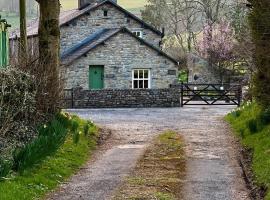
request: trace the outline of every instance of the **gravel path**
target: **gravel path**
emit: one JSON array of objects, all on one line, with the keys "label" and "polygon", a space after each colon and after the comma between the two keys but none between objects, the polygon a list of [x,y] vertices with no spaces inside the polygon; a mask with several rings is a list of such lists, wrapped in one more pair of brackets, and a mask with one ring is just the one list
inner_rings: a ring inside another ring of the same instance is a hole
[{"label": "gravel path", "polygon": [[111,129],[113,133],[115,141],[113,145],[102,153],[95,162],[90,162],[76,175],[67,183],[62,186],[59,191],[51,195],[50,199],[61,200],[75,200],[79,199],[88,200],[108,200],[126,175],[128,174],[144,151],[144,147],[148,144],[152,137],[168,129],[177,131],[183,135],[187,145],[186,149],[187,153],[187,173],[184,190],[185,200],[240,200],[249,199],[248,195],[248,191],[241,176],[241,170],[237,161],[234,142],[226,123],[222,121],[222,117],[233,107],[219,107],[215,106],[206,108],[189,106],[184,108],[153,109],[103,109],[81,110],[75,110],[69,111],[77,114],[86,119],[91,119],[99,125]]}]

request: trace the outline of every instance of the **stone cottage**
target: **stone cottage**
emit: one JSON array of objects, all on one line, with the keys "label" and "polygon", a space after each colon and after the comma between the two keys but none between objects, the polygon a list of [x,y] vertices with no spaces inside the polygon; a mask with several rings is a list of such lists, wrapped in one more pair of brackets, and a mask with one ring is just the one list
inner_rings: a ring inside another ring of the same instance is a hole
[{"label": "stone cottage", "polygon": [[[97,91],[106,90],[125,90],[144,89],[151,90],[168,89],[170,85],[177,82],[179,62],[162,51],[161,45],[164,34],[139,18],[118,5],[116,0],[78,0],[78,9],[62,12],[60,16],[61,38],[60,52],[61,52],[61,68],[64,76],[65,84],[65,88],[70,89],[70,88],[81,87],[85,90],[95,90],[95,96],[97,96]],[[31,53],[36,52],[35,47],[38,40],[38,21],[28,28],[28,41]],[[11,55],[16,55],[16,44],[19,34],[10,37]],[[167,90],[162,98],[165,102],[168,95]],[[158,97],[157,91],[152,96]],[[147,99],[147,97],[141,99]]]},{"label": "stone cottage", "polygon": [[[64,80],[64,87],[73,91],[73,95],[68,104],[69,107],[83,108],[102,107],[163,107],[180,106],[180,94],[179,89],[170,88],[170,84],[175,84],[178,80],[178,74],[179,62],[162,51],[162,39],[164,35],[161,31],[154,28],[139,18],[118,5],[116,0],[78,0],[78,8],[73,10],[62,12],[60,16],[61,44],[60,43],[61,61],[61,70]],[[38,33],[38,22],[34,22],[28,29],[28,44],[30,55],[34,56],[37,51]],[[13,59],[18,55],[17,49],[19,34],[15,32],[10,38],[10,54]],[[73,90],[75,88],[82,88],[79,90]]]}]

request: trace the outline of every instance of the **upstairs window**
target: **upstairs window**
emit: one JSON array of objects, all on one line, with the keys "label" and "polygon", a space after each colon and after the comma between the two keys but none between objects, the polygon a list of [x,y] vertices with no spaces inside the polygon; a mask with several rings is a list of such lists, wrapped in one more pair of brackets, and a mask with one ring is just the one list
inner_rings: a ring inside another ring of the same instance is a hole
[{"label": "upstairs window", "polygon": [[142,38],[142,34],[143,36],[142,31],[133,31],[133,34],[137,36],[138,37]]},{"label": "upstairs window", "polygon": [[103,11],[103,16],[106,17],[108,17],[108,11],[106,10]]},{"label": "upstairs window", "polygon": [[148,69],[134,69],[132,75],[132,88],[135,89],[150,89],[150,70]]}]

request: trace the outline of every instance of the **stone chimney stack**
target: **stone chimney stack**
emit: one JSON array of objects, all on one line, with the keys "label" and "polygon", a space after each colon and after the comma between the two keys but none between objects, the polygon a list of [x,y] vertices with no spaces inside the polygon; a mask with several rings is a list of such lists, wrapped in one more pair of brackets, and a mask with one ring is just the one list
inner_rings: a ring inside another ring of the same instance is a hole
[{"label": "stone chimney stack", "polygon": [[[95,4],[100,3],[106,0],[78,0],[78,8],[81,9],[82,9],[86,6],[91,4]],[[117,4],[117,0],[109,0],[111,1]]]}]

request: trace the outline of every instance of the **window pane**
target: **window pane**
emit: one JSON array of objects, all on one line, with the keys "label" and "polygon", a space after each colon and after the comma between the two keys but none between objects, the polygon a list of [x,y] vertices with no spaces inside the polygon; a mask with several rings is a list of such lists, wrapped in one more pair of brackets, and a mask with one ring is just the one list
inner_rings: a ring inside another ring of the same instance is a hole
[{"label": "window pane", "polygon": [[138,70],[134,70],[134,78],[137,79],[138,77]]},{"label": "window pane", "polygon": [[149,78],[149,71],[148,70],[144,70],[144,78],[147,79]]},{"label": "window pane", "polygon": [[144,83],[144,88],[149,88],[148,84],[148,80],[145,80]]},{"label": "window pane", "polygon": [[134,80],[134,88],[138,88],[138,81],[136,80]]},{"label": "window pane", "polygon": [[143,78],[144,70],[139,70],[139,78]]},{"label": "window pane", "polygon": [[143,80],[139,80],[139,88],[143,88]]}]

